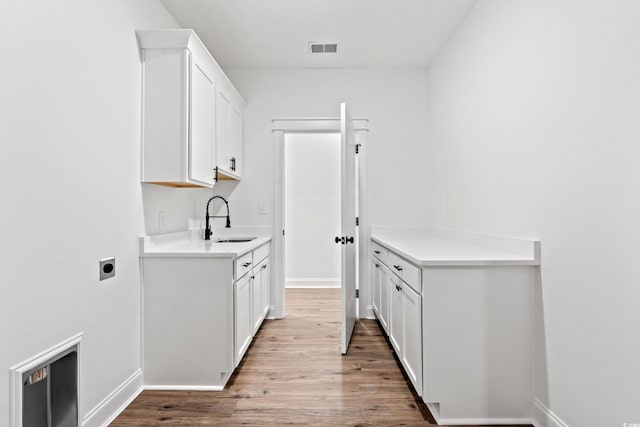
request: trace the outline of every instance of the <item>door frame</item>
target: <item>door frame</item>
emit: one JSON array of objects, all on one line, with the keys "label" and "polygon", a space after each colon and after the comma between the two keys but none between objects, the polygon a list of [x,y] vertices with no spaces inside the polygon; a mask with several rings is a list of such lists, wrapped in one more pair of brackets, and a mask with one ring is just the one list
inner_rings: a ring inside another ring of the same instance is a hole
[{"label": "door frame", "polygon": [[[272,304],[269,317],[281,319],[286,316],[284,261],[284,142],[286,133],[340,133],[340,117],[332,118],[280,118],[272,119],[272,130],[274,145],[274,187],[273,212],[272,267]],[[359,217],[358,238],[359,247],[357,277],[360,291],[359,306],[359,317],[372,318],[373,314],[371,303],[371,295],[367,257],[370,233],[367,214],[366,169],[366,139],[368,131],[368,119],[360,118],[352,118],[356,134],[356,144],[359,144],[357,179],[358,179],[358,213]]]}]

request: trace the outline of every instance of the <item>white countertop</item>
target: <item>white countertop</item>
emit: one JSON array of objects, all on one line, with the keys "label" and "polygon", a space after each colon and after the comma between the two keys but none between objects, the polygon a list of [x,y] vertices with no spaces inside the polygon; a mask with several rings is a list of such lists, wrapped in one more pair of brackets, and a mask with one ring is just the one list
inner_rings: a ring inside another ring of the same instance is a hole
[{"label": "white countertop", "polygon": [[[199,232],[191,232],[187,231],[181,232],[150,236],[146,236],[140,237],[140,257],[186,257],[190,258],[211,257],[222,257],[235,258],[243,255],[271,241],[271,236],[257,236],[261,233],[248,234],[245,232],[239,232],[236,234],[228,233],[224,236],[215,236],[213,241],[204,241]],[[215,238],[234,237],[249,237],[258,237],[250,242],[228,243],[216,243]]]},{"label": "white countertop", "polygon": [[531,240],[532,249],[530,256],[466,243],[442,237],[425,231],[381,229],[373,229],[371,239],[401,256],[416,265],[421,266],[478,266],[501,265],[539,265],[539,242]]}]

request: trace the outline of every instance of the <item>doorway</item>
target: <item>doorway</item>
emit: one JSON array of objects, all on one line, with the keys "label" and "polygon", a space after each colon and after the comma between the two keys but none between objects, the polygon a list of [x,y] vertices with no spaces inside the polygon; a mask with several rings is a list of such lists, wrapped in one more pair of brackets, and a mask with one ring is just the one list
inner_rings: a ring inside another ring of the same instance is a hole
[{"label": "doorway", "polygon": [[[272,308],[270,314],[270,318],[284,318],[286,314],[285,305],[285,270],[284,266],[285,244],[285,135],[298,133],[325,134],[340,134],[341,146],[341,236],[327,236],[339,244],[342,239],[341,254],[341,288],[343,313],[342,317],[343,333],[343,355],[346,351],[349,336],[356,318],[356,310],[360,312],[359,317],[372,318],[371,295],[367,258],[369,243],[369,230],[366,212],[366,138],[368,130],[368,121],[364,119],[350,119],[345,104],[341,104],[341,118],[309,118],[273,119],[274,163],[274,211],[273,222],[274,238],[272,242],[273,263],[272,280]],[[356,299],[356,279],[359,275],[360,289],[360,296]],[[359,147],[357,181],[355,175],[355,157]],[[356,233],[356,217],[355,212],[359,212],[359,233]],[[358,203],[355,207],[356,180],[358,183]],[[356,246],[360,247],[356,254],[354,250]],[[355,263],[359,264],[357,273]]]},{"label": "doorway", "polygon": [[333,241],[333,236],[340,235],[340,135],[332,133],[290,133],[285,135],[284,148],[284,223],[286,232],[284,246],[285,288],[340,288],[340,252]]}]

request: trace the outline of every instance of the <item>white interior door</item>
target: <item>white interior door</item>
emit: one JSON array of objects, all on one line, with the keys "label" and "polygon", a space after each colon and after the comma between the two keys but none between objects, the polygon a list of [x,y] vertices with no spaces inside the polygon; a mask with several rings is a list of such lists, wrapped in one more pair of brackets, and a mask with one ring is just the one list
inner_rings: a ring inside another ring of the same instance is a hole
[{"label": "white interior door", "polygon": [[340,239],[341,247],[341,259],[342,319],[342,355],[347,353],[356,318],[356,262],[355,239],[356,233],[355,216],[355,203],[356,199],[355,188],[355,150],[356,140],[354,127],[345,103],[341,103],[341,110],[341,231],[342,235]]}]

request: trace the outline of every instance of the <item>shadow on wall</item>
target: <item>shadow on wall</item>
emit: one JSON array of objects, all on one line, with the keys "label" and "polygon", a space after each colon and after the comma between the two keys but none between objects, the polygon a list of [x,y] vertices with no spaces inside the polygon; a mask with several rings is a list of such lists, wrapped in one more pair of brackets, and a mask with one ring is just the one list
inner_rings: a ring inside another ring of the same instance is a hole
[{"label": "shadow on wall", "polygon": [[[192,228],[203,228],[205,211],[207,200],[214,195],[220,195],[228,200],[238,184],[238,181],[221,181],[215,185],[213,189],[203,188],[175,188],[152,184],[142,183],[142,194],[145,226],[144,233],[148,235],[152,235],[182,231],[186,231]],[[211,214],[218,215],[224,208],[224,203],[215,203],[211,208]],[[231,218],[233,222],[233,205],[230,201]]]}]

